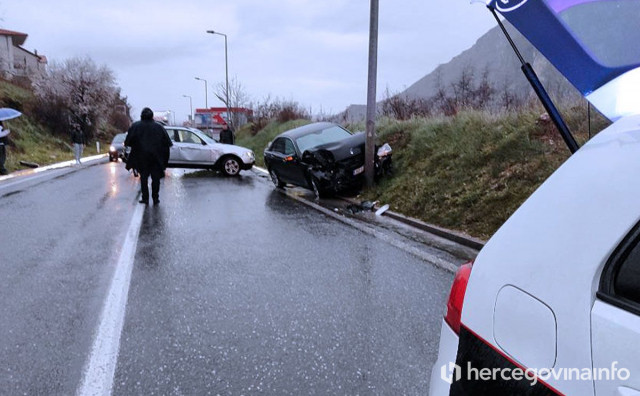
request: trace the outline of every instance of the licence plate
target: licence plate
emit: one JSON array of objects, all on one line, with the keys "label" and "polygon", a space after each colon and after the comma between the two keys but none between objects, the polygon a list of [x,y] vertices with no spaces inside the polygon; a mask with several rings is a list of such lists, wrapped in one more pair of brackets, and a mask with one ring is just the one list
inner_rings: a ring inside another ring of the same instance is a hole
[{"label": "licence plate", "polygon": [[364,165],[354,170],[353,173],[354,176],[359,174],[363,172],[364,170]]}]

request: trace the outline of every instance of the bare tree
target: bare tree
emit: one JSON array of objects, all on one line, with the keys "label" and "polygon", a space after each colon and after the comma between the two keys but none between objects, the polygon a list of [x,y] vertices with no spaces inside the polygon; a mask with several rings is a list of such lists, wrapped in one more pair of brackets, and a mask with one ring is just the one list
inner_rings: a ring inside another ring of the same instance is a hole
[{"label": "bare tree", "polygon": [[[218,99],[224,103],[226,107],[233,109],[234,108],[239,108],[248,107],[250,100],[250,98],[241,83],[234,77],[229,83],[229,95],[227,95],[226,84],[221,82],[217,84],[214,94]],[[232,115],[232,119],[231,121],[234,126],[240,126],[248,121],[244,115],[231,111]],[[227,103],[227,97],[229,98],[229,103]]]},{"label": "bare tree", "polygon": [[452,83],[452,87],[456,104],[459,109],[463,109],[470,108],[473,102],[474,86],[473,88],[474,74],[474,69],[470,66],[466,66],[463,70],[458,81]]},{"label": "bare tree", "polygon": [[431,102],[422,98],[411,98],[404,94],[400,93],[392,94],[387,87],[385,94],[385,98],[382,102],[382,115],[400,120],[406,120],[416,116],[423,117],[427,117],[432,115]]},{"label": "bare tree", "polygon": [[506,82],[504,82],[501,90],[500,97],[500,104],[503,109],[507,111],[517,111],[523,106],[524,102],[523,98],[514,93],[510,88]]},{"label": "bare tree", "polygon": [[118,89],[114,98],[108,118],[108,122],[120,132],[125,131],[128,129],[131,123],[131,118],[130,114],[131,110],[131,106],[128,102],[128,98],[121,95],[120,89]]},{"label": "bare tree", "polygon": [[82,58],[72,58],[60,63],[53,62],[49,67],[49,74],[36,78],[33,83],[34,91],[39,101],[38,108],[41,117],[47,121],[52,118],[60,123],[53,128],[59,133],[69,133],[74,129],[82,131],[88,140],[92,140],[101,124],[106,121],[117,93],[113,72],[105,66],[98,66],[88,57]]},{"label": "bare tree", "polygon": [[489,108],[493,103],[496,90],[491,83],[489,79],[489,70],[485,69],[482,76],[481,80],[477,87],[474,88],[473,93],[473,109],[483,110]]}]

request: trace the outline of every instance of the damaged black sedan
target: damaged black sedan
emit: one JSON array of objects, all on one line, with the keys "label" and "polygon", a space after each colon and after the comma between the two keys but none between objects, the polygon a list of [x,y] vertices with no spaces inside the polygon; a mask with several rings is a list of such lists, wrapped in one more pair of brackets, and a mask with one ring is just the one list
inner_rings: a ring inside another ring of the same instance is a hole
[{"label": "damaged black sedan", "polygon": [[[264,161],[275,187],[282,188],[288,183],[310,189],[315,192],[316,198],[348,190],[353,190],[361,187],[364,180],[365,140],[365,133],[352,133],[336,124],[325,122],[319,122],[310,124],[284,132],[275,138],[268,146],[264,152]],[[376,150],[375,163],[376,177],[390,170],[391,162],[391,148],[386,144]]]}]

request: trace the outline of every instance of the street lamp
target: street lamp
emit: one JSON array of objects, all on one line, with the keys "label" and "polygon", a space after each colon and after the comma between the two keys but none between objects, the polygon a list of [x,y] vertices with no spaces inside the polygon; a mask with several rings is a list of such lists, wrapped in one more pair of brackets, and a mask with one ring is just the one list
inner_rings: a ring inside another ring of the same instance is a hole
[{"label": "street lamp", "polygon": [[192,104],[192,97],[188,95],[181,95],[184,97],[189,98],[190,104],[190,126],[192,127],[196,126],[194,124],[194,120]]},{"label": "street lamp", "polygon": [[204,81],[205,85],[205,106],[207,110],[209,109],[208,104],[208,96],[207,92],[208,90],[207,85],[207,81],[208,80],[197,77],[195,77],[196,80]]},{"label": "street lamp", "polygon": [[228,68],[228,63],[227,40],[227,35],[223,33],[212,31],[214,30],[207,30],[206,32],[210,34],[217,34],[223,36],[224,36],[225,48],[225,65],[226,87],[226,99],[227,115],[230,122],[232,119],[230,109],[229,95],[229,91]]}]

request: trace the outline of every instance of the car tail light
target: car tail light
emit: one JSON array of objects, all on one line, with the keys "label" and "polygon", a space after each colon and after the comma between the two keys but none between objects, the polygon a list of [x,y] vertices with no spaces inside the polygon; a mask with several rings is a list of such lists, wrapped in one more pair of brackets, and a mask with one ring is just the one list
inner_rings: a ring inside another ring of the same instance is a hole
[{"label": "car tail light", "polygon": [[446,322],[456,334],[459,334],[460,330],[461,317],[464,299],[473,263],[474,262],[468,262],[460,267],[456,272],[447,303],[447,310],[444,318]]}]

